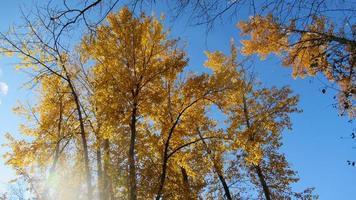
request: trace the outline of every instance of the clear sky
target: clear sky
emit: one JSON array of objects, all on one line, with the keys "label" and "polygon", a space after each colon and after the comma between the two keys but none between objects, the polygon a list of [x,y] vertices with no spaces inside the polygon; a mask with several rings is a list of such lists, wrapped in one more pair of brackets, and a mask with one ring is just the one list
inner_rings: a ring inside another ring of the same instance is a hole
[{"label": "clear sky", "polygon": [[[328,90],[326,94],[321,93],[322,85],[320,80],[315,78],[300,79],[294,80],[291,76],[291,70],[281,66],[277,58],[272,57],[262,62],[256,59],[255,68],[259,78],[265,86],[277,86],[290,85],[296,94],[300,95],[299,107],[305,111],[292,116],[293,131],[285,131],[283,151],[291,164],[293,169],[298,171],[301,180],[294,186],[297,191],[310,187],[314,187],[322,200],[345,200],[354,199],[356,195],[355,183],[356,179],[356,168],[347,165],[346,160],[356,160],[356,142],[350,138],[354,125],[348,122],[348,119],[339,117],[336,110],[331,105],[333,101],[333,92]],[[204,27],[194,27],[186,25],[186,20],[180,19],[172,23],[166,22],[172,29],[171,37],[180,37],[182,41],[186,43],[186,49],[190,58],[189,69],[198,71],[202,70],[205,59],[204,50],[220,50],[229,54],[229,44],[230,38],[234,38],[238,46],[239,32],[235,27],[236,21],[232,20],[219,24],[206,36]],[[14,69],[14,64],[17,60],[0,57],[0,144],[5,143],[4,137],[5,133],[9,132],[18,137],[18,125],[22,120],[11,112],[17,100],[25,101],[30,99],[31,91],[20,87],[26,80],[26,75]],[[19,6],[26,2],[30,3],[33,1],[8,0],[3,2],[0,7],[0,31],[6,31],[9,25],[21,22],[20,17]],[[14,177],[13,171],[4,165],[4,159],[0,157],[0,192],[5,186],[7,181]],[[0,147],[0,155],[6,151],[5,147]],[[5,88],[5,82],[8,87],[8,92],[2,92]],[[347,139],[340,139],[342,137]]]}]

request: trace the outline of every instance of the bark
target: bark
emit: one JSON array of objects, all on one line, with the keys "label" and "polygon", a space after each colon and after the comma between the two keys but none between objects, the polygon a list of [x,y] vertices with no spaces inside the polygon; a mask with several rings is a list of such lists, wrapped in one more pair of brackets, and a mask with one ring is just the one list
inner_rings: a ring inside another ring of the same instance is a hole
[{"label": "bark", "polygon": [[262,186],[266,200],[271,200],[271,196],[269,188],[265,180],[262,169],[261,168],[259,165],[255,165],[254,167],[259,178],[260,183]]},{"label": "bark", "polygon": [[217,174],[220,181],[223,186],[223,187],[225,194],[225,195],[228,200],[232,200],[232,197],[229,188],[225,179],[223,175],[223,173],[218,166],[213,156],[211,151],[201,134],[199,130],[197,130],[200,138],[202,141],[205,147],[206,151],[207,152],[210,159],[212,161],[214,170]]},{"label": "bark", "polygon": [[110,146],[109,141],[110,140],[106,139],[104,141],[104,160],[103,165],[104,163],[103,170],[103,186],[104,194],[103,198],[104,200],[108,200],[111,199],[112,192],[110,186],[110,181],[108,172],[110,159],[110,155],[109,146]]},{"label": "bark", "polygon": [[104,197],[104,193],[105,193],[103,185],[103,172],[102,167],[101,150],[100,146],[99,146],[96,152],[97,162],[97,167],[98,183],[99,199],[100,200],[105,200]]},{"label": "bark", "polygon": [[[162,196],[164,186],[167,172],[168,158],[173,154],[169,154],[169,151],[170,141],[173,135],[175,129],[180,119],[185,112],[186,111],[192,106],[200,100],[201,99],[196,99],[196,100],[192,102],[183,109],[179,113],[175,120],[174,120],[173,124],[170,128],[167,139],[164,146],[164,151],[162,167],[162,172],[160,178],[160,180],[156,197],[156,200],[160,200]],[[173,119],[174,118],[170,119],[173,120]]]},{"label": "bark", "polygon": [[[72,95],[75,102],[80,128],[80,134],[82,141],[83,150],[84,160],[84,164],[86,177],[87,191],[87,196],[88,200],[92,200],[92,188],[91,175],[90,168],[89,164],[88,147],[85,130],[84,121],[83,117],[80,103],[78,95],[76,92],[74,87],[68,74],[67,72],[67,74],[68,84],[71,90]],[[66,70],[64,66],[64,70]]]},{"label": "bark", "polygon": [[55,171],[56,167],[59,157],[60,152],[60,148],[59,143],[57,146],[56,144],[55,152],[53,160],[51,167],[49,171],[50,177]]},{"label": "bark", "polygon": [[[266,200],[271,200],[271,195],[270,190],[265,180],[265,178],[263,174],[263,172],[260,166],[258,165],[254,165],[254,168],[259,178],[260,183],[263,189],[263,190]],[[246,122],[246,126],[249,128],[251,127],[250,122],[248,109],[246,99],[244,95],[243,96],[243,104],[244,114]],[[254,140],[254,136],[252,135],[250,138],[250,140]]]},{"label": "bark", "polygon": [[79,105],[79,101],[77,104],[78,108],[78,115],[80,123],[80,129],[81,129],[80,133],[82,141],[84,156],[85,171],[86,177],[87,188],[88,192],[87,197],[88,195],[88,200],[91,200],[92,198],[92,191],[91,174],[89,164],[88,147],[87,142],[84,125],[82,116]]},{"label": "bark", "polygon": [[182,180],[184,188],[188,194],[190,192],[190,188],[188,176],[186,171],[184,167],[180,167],[182,175]]},{"label": "bark", "polygon": [[160,182],[157,194],[156,196],[156,200],[160,200],[162,196],[163,189],[165,182],[166,175],[167,171],[167,164],[168,158],[165,153],[163,162],[162,167],[162,173],[160,178]]},{"label": "bark", "polygon": [[230,193],[229,188],[227,184],[225,179],[221,173],[217,172],[218,176],[220,181],[223,186],[225,193],[226,197],[228,200],[232,200],[232,197]]},{"label": "bark", "polygon": [[157,194],[156,196],[156,200],[160,200],[162,196],[164,186],[167,173],[167,168],[169,156],[168,152],[169,150],[170,143],[170,139],[171,139],[175,128],[178,123],[180,117],[182,113],[178,115],[178,116],[174,123],[170,129],[169,134],[168,132],[168,137],[165,143],[164,154],[163,156],[162,171],[160,178],[160,181]]},{"label": "bark", "polygon": [[192,200],[195,198],[193,198],[190,190],[190,186],[189,182],[188,175],[184,167],[180,167],[182,175],[182,179],[184,191],[184,195],[187,200]]},{"label": "bark", "polygon": [[134,103],[131,115],[131,121],[130,126],[131,132],[130,143],[128,160],[129,164],[129,199],[132,200],[136,200],[137,198],[137,192],[136,173],[135,155],[135,151],[136,133],[137,135],[136,129],[137,105],[138,104]]},{"label": "bark", "polygon": [[[59,158],[61,152],[60,149],[61,145],[62,129],[63,109],[63,105],[62,98],[60,98],[59,115],[58,125],[57,130],[57,135],[59,139],[55,147],[55,150],[53,158],[52,164],[49,170],[49,179],[52,177],[55,171]],[[49,193],[49,189],[50,188],[46,187],[43,195],[45,200],[50,200],[51,198]]]},{"label": "bark", "polygon": [[50,172],[50,176],[54,173],[60,154],[60,150],[62,134],[62,128],[63,110],[63,105],[62,98],[60,98],[59,114],[59,118],[57,130],[57,135],[59,139],[59,140],[56,145],[55,150],[55,152],[53,160],[52,165],[49,172]]}]

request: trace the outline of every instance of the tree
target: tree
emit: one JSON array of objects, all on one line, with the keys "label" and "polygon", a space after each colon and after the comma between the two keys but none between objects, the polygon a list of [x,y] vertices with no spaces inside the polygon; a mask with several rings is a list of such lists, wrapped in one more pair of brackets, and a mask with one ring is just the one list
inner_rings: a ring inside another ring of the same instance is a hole
[{"label": "tree", "polygon": [[[98,113],[103,113],[106,123],[111,122],[114,124],[122,123],[124,128],[128,126],[130,133],[129,139],[128,162],[129,168],[128,179],[129,199],[137,199],[137,182],[136,139],[141,131],[137,131],[140,123],[139,118],[147,114],[153,108],[152,102],[161,101],[158,88],[162,77],[174,78],[176,73],[180,72],[186,64],[185,54],[175,47],[176,41],[167,39],[167,35],[163,30],[162,24],[156,19],[143,15],[138,19],[133,17],[132,13],[126,7],[116,15],[108,15],[109,25],[100,26],[96,32],[95,38],[88,36],[84,39],[82,55],[94,60],[97,64],[94,68],[95,82],[95,91],[94,98],[96,98]],[[119,124],[110,126],[118,127],[123,126]],[[122,135],[119,131],[117,134]]]},{"label": "tree", "polygon": [[[71,157],[72,151],[80,141],[78,137],[79,127],[75,113],[76,107],[71,95],[70,89],[66,83],[62,79],[54,75],[49,76],[42,76],[38,93],[40,100],[34,107],[30,106],[19,105],[14,109],[16,113],[24,116],[27,120],[26,124],[21,125],[21,133],[25,136],[31,138],[31,140],[25,140],[17,141],[9,135],[7,136],[9,140],[8,146],[12,149],[12,153],[6,154],[7,164],[11,165],[17,171],[18,175],[26,175],[36,180],[36,189],[40,199],[54,198],[58,198],[60,191],[64,191],[69,192],[67,187],[62,187],[59,182],[67,181],[67,184],[75,179],[66,177],[68,172],[70,165],[75,168],[80,165],[78,158]],[[79,148],[76,153],[81,154]],[[80,180],[80,176],[74,176]],[[79,184],[75,186],[79,189]],[[46,173],[49,168],[48,175]]]},{"label": "tree", "polygon": [[[221,52],[205,52],[208,58],[204,65],[212,70],[208,73],[187,72],[188,59],[176,40],[170,39],[159,19],[142,14],[137,17],[125,6],[120,12],[109,14],[106,22],[84,37],[77,49],[66,49],[57,41],[55,32],[42,20],[39,27],[53,34],[42,33],[29,22],[30,34],[23,38],[15,35],[2,35],[4,41],[3,52],[13,52],[22,59],[21,67],[29,67],[35,78],[29,83],[36,84],[38,102],[28,108],[20,105],[16,110],[28,119],[21,131],[28,139],[18,140],[9,136],[9,146],[11,150],[7,155],[8,163],[31,182],[36,183],[36,193],[39,199],[86,199],[97,198],[101,200],[124,199],[197,199],[207,195],[207,199],[222,198],[232,199],[242,197],[243,186],[239,184],[247,178],[269,197],[279,197],[289,192],[289,184],[296,180],[283,155],[279,154],[281,131],[290,125],[289,114],[296,111],[297,98],[289,96],[289,88],[254,89],[253,84],[244,79],[245,72],[236,60],[238,50],[232,45],[231,56],[226,56]],[[215,108],[228,119],[229,128],[224,128],[219,117],[210,114]],[[275,166],[281,173],[272,173]],[[273,181],[281,185],[271,187]],[[82,192],[85,187],[87,193]]]},{"label": "tree", "polygon": [[[224,104],[220,104],[221,108],[228,117],[229,125],[227,132],[231,141],[230,148],[226,151],[231,151],[235,159],[231,160],[230,170],[226,172],[228,177],[232,176],[241,175],[241,169],[246,170],[247,176],[251,177],[251,181],[258,189],[259,193],[264,195],[265,199],[280,199],[289,198],[292,196],[305,196],[310,195],[311,190],[307,189],[305,194],[293,193],[290,185],[299,180],[296,176],[296,172],[291,169],[283,154],[279,153],[279,149],[282,145],[281,143],[282,131],[287,128],[291,129],[292,126],[289,114],[301,111],[296,108],[298,100],[298,96],[291,96],[291,89],[287,87],[279,89],[274,87],[270,89],[266,88],[258,88],[259,83],[254,81],[253,77],[249,80],[248,75],[243,66],[236,63],[236,47],[232,44],[230,57],[226,56],[219,52],[209,53],[207,64],[208,66],[215,65],[215,68],[223,68],[228,63],[238,69],[240,75],[239,79],[244,80],[244,84],[240,85],[239,90],[224,98],[230,99]],[[225,146],[222,144],[215,146]]]},{"label": "tree", "polygon": [[[281,56],[283,60],[283,65],[293,67],[293,78],[306,76],[304,75],[314,76],[320,73],[324,75],[326,79],[337,84],[339,93],[338,95],[339,107],[342,113],[347,112],[352,119],[355,115],[355,97],[356,93],[355,84],[355,56],[356,36],[353,30],[353,25],[342,29],[338,32],[334,31],[337,25],[328,20],[327,16],[321,16],[315,15],[310,23],[306,25],[292,19],[289,24],[283,24],[280,19],[270,15],[266,16],[254,16],[248,22],[242,21],[237,25],[242,31],[242,35],[251,35],[251,40],[242,40],[243,47],[242,51],[245,55],[258,54],[263,59],[272,52]],[[347,34],[347,28],[351,29],[351,34]]]},{"label": "tree", "polygon": [[66,83],[72,98],[75,103],[77,120],[79,121],[80,134],[83,151],[83,157],[84,169],[86,176],[87,194],[89,200],[92,199],[92,181],[89,163],[89,153],[87,137],[87,133],[85,129],[85,123],[79,89],[76,80],[79,66],[72,62],[70,52],[61,43],[56,32],[58,27],[58,24],[50,22],[39,14],[35,20],[31,21],[29,17],[25,17],[25,25],[16,32],[15,29],[10,30],[8,34],[0,33],[1,46],[0,48],[2,53],[18,56],[21,60],[19,65],[16,67],[19,69],[29,69],[33,75],[32,83],[35,84],[40,81],[42,77],[49,75],[56,76]]}]

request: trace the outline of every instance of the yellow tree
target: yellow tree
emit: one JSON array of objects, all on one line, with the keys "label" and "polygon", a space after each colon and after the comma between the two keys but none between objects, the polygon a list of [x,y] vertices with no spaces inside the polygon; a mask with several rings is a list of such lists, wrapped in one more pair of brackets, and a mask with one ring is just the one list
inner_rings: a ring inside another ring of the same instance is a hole
[{"label": "yellow tree", "polygon": [[[241,174],[239,171],[245,170],[248,176],[252,178],[252,183],[258,187],[266,199],[285,198],[294,195],[291,190],[290,185],[298,180],[294,171],[290,169],[289,165],[283,154],[279,153],[279,149],[281,146],[282,131],[287,128],[291,129],[291,123],[289,115],[296,112],[300,112],[296,107],[298,100],[298,96],[292,96],[290,88],[286,87],[279,89],[274,87],[270,89],[266,88],[258,88],[259,83],[253,80],[246,79],[248,75],[243,66],[236,63],[236,49],[232,43],[231,56],[226,56],[220,52],[208,53],[208,60],[205,65],[212,66],[216,69],[220,69],[226,67],[226,62],[236,70],[236,75],[233,80],[244,81],[239,87],[235,87],[235,92],[226,93],[224,97],[219,99],[217,103],[228,118],[229,126],[227,129],[227,139],[225,144],[221,144],[216,146],[225,146],[225,150],[215,150],[221,154],[230,152],[237,159],[232,159],[225,176],[229,177],[233,180],[241,177],[235,176]],[[207,144],[205,148],[209,150]],[[295,193],[296,196],[301,194]]]},{"label": "yellow tree", "polygon": [[[184,178],[183,185],[184,189],[189,191],[189,176],[192,181],[197,177],[201,177],[205,179],[212,175],[208,172],[213,171],[213,175],[217,175],[219,180],[223,187],[226,198],[232,199],[224,174],[223,156],[226,150],[226,143],[221,141],[226,140],[224,132],[220,131],[216,131],[217,123],[217,119],[207,117],[208,112],[212,105],[222,106],[228,104],[230,95],[237,91],[242,87],[243,83],[240,79],[240,74],[236,68],[236,50],[233,46],[232,51],[232,56],[228,58],[223,56],[222,52],[210,53],[207,52],[208,60],[204,65],[212,70],[212,74],[193,75],[188,77],[181,87],[175,88],[167,89],[167,104],[162,105],[162,111],[158,110],[161,114],[158,123],[159,127],[164,127],[168,125],[167,130],[160,133],[164,136],[167,131],[165,146],[163,164],[168,163],[168,159],[171,158],[171,171],[175,167],[177,171],[181,170]],[[161,186],[163,191],[164,179],[164,167],[162,167]],[[207,143],[213,139],[221,142],[211,142],[216,146],[212,149]],[[208,133],[203,136],[200,129]],[[156,199],[160,197],[158,192]],[[197,195],[192,194],[190,198]],[[168,151],[171,147],[173,149]]]},{"label": "yellow tree", "polygon": [[[53,75],[44,75],[41,79],[38,89],[38,95],[39,101],[36,105],[27,107],[23,105],[19,105],[14,108],[15,112],[25,117],[27,123],[20,125],[20,130],[22,135],[29,139],[23,140],[16,140],[8,134],[9,143],[7,144],[11,149],[11,153],[6,153],[7,164],[11,165],[16,170],[19,175],[26,173],[30,177],[39,179],[40,186],[37,189],[40,194],[39,199],[58,199],[60,192],[77,194],[80,187],[77,183],[72,182],[81,179],[80,175],[72,175],[72,178],[68,178],[69,173],[75,173],[70,170],[70,166],[78,167],[78,162],[76,158],[71,156],[76,154],[72,150],[76,143],[80,141],[78,137],[79,125],[75,114],[76,108],[68,86],[65,82],[57,76]],[[73,184],[72,192],[68,191],[69,187],[62,185],[64,180],[69,184]],[[78,156],[80,154],[78,149]]]},{"label": "yellow tree", "polygon": [[79,123],[82,151],[82,158],[84,165],[82,170],[84,171],[86,177],[87,197],[90,200],[92,199],[92,179],[90,166],[88,138],[89,138],[89,134],[87,133],[84,112],[82,107],[83,101],[81,94],[81,89],[78,83],[78,77],[77,77],[79,70],[77,65],[72,62],[72,52],[64,46],[58,38],[58,34],[61,34],[63,30],[59,33],[57,33],[59,24],[49,19],[45,19],[39,14],[36,19],[31,20],[28,16],[24,17],[25,22],[23,26],[10,29],[9,33],[0,33],[0,49],[1,53],[6,53],[19,58],[20,62],[16,67],[20,69],[27,70],[33,76],[30,83],[35,85],[38,82],[40,82],[43,76],[56,76],[66,83],[72,98],[75,104],[76,110],[75,114]]},{"label": "yellow tree", "polygon": [[[126,7],[118,13],[108,15],[107,22],[97,28],[94,35],[85,36],[79,48],[82,63],[77,63],[56,41],[53,47],[46,43],[30,23],[31,37],[36,43],[21,41],[17,44],[3,34],[3,38],[8,45],[3,51],[12,51],[19,54],[24,62],[21,67],[30,67],[34,73],[39,85],[39,102],[34,108],[27,111],[19,110],[37,123],[34,127],[27,125],[23,126],[23,133],[32,137],[31,141],[10,139],[9,145],[13,152],[8,154],[8,163],[18,169],[22,173],[35,165],[40,167],[42,175],[48,169],[50,182],[57,182],[56,186],[43,191],[44,195],[59,198],[78,199],[83,198],[80,182],[86,179],[88,192],[86,198],[90,200],[95,191],[91,182],[97,183],[99,199],[105,200],[114,199],[197,199],[211,188],[219,188],[219,197],[230,199],[238,198],[239,194],[233,194],[230,184],[240,179],[232,175],[238,170],[245,170],[253,180],[257,181],[267,197],[277,197],[280,191],[270,186],[272,180],[280,180],[281,188],[288,188],[289,184],[295,180],[283,155],[278,154],[281,130],[290,126],[288,114],[296,111],[297,97],[290,97],[289,88],[256,89],[244,79],[245,72],[239,68],[240,64],[236,62],[237,50],[233,44],[231,48],[231,56],[226,56],[221,52],[206,53],[208,58],[204,65],[213,72],[200,74],[182,73],[187,64],[185,54],[177,45],[177,41],[168,39],[168,33],[164,31],[161,22],[155,18],[142,14],[137,18]],[[230,129],[222,129],[218,117],[209,113],[216,106],[230,119]],[[71,183],[70,191],[61,184],[66,176],[78,180]],[[242,160],[229,161],[229,155],[243,152]],[[231,172],[229,163],[241,163],[242,169],[232,168],[235,172]],[[90,168],[97,170],[97,177],[92,178]],[[270,172],[275,168],[279,169],[277,175]],[[95,154],[96,159],[89,159],[89,155]],[[69,196],[59,196],[66,191]],[[83,168],[86,174],[79,173]]]},{"label": "yellow tree", "polygon": [[[239,79],[239,74],[236,70],[235,60],[230,58],[226,58],[220,53],[211,54],[207,53],[209,58],[205,65],[213,70],[213,74],[192,75],[188,75],[184,81],[172,82],[168,82],[161,93],[165,95],[165,100],[157,110],[156,108],[152,116],[153,118],[153,126],[157,130],[157,134],[163,142],[159,143],[160,148],[163,154],[163,159],[158,191],[155,199],[166,198],[171,198],[170,195],[175,194],[174,197],[179,198],[179,189],[172,190],[178,186],[184,189],[183,191],[190,191],[190,195],[180,197],[189,199],[198,197],[199,192],[206,183],[205,179],[210,175],[211,169],[219,178],[219,180],[224,188],[225,195],[228,199],[232,199],[229,189],[224,176],[222,160],[223,156],[214,156],[219,154],[223,155],[225,150],[225,143],[213,143],[221,148],[213,148],[217,152],[212,152],[210,147],[207,145],[207,141],[214,140],[224,140],[224,133],[220,131],[215,131],[216,124],[216,120],[207,118],[207,112],[211,106],[218,103],[222,105],[227,103],[228,99],[224,97],[238,89],[242,83]],[[194,189],[192,186],[198,177],[205,181],[200,181],[203,185]],[[182,182],[175,181],[175,174],[181,173],[183,178]],[[200,132],[200,128],[209,133],[203,136]],[[236,53],[235,49],[232,50]]]},{"label": "yellow tree", "polygon": [[[235,93],[240,93],[241,89],[245,84],[241,78],[241,73],[239,72],[237,67],[240,65],[236,60],[237,54],[237,50],[234,45],[232,40],[231,43],[231,56],[226,56],[221,52],[205,52],[207,56],[207,61],[203,64],[214,72],[210,82],[213,84],[218,86],[222,84],[225,84],[226,89],[223,94],[211,99],[215,105],[216,105],[221,109],[227,105],[231,104],[232,99],[230,97]],[[209,161],[211,162],[212,168],[214,172],[217,176],[219,181],[223,187],[224,192],[227,199],[233,199],[233,196],[229,188],[226,177],[225,178],[224,160],[223,156],[228,152],[228,148],[230,141],[230,137],[226,133],[222,133],[218,134],[223,139],[228,140],[224,142],[215,141],[211,141],[210,145],[204,140],[202,134],[199,129],[204,126],[205,132],[209,132],[212,132],[214,135],[222,131],[213,131],[209,125],[207,126],[208,123],[197,124],[198,129],[197,130],[199,137],[202,141],[203,149],[206,153]],[[209,123],[209,120],[205,121]]]},{"label": "yellow tree", "polygon": [[[310,22],[306,25],[296,20],[292,19],[289,24],[282,23],[282,21],[273,15],[262,16],[259,15],[251,17],[249,21],[242,21],[238,23],[242,35],[249,35],[251,39],[240,41],[243,44],[242,53],[246,55],[257,54],[263,59],[271,53],[274,53],[282,57],[283,65],[293,67],[293,77],[315,76],[319,73],[323,75],[328,81],[337,83],[339,94],[338,92],[339,107],[342,113],[347,112],[352,119],[355,115],[355,97],[356,93],[355,78],[355,69],[356,63],[355,59],[356,51],[356,43],[354,30],[351,34],[346,34],[347,26],[343,26],[339,32],[336,31],[337,24],[332,23],[326,16],[319,16],[315,15]],[[354,29],[354,25],[348,29]]]},{"label": "yellow tree", "polygon": [[[267,199],[287,199],[292,197],[317,199],[319,197],[313,194],[313,189],[309,188],[300,193],[294,192],[290,186],[299,180],[295,171],[291,169],[287,160],[284,154],[279,151],[282,144],[282,132],[286,129],[291,129],[292,125],[289,115],[293,113],[301,112],[296,108],[298,101],[298,96],[291,96],[292,90],[286,86],[280,89],[274,88],[264,88],[256,89],[258,84],[254,80],[249,80],[248,87],[244,88],[243,95],[235,98],[241,98],[241,103],[230,110],[231,114],[230,116],[231,124],[230,130],[231,134],[236,134],[239,139],[240,136],[240,144],[244,150],[240,156],[233,162],[247,171],[247,175],[251,178],[251,183],[260,188],[259,193],[261,199],[263,195]],[[256,149],[245,148],[250,146]]]},{"label": "yellow tree", "polygon": [[[190,75],[183,81],[177,80],[177,75],[182,71],[186,64],[186,60],[182,51],[176,48],[176,41],[166,39],[167,34],[163,32],[163,27],[157,20],[143,15],[139,18],[134,18],[126,7],[117,14],[108,16],[109,25],[99,26],[94,36],[88,36],[84,39],[82,47],[82,59],[96,62],[93,68],[94,101],[97,109],[97,118],[101,123],[104,138],[118,138],[120,146],[125,149],[125,144],[129,143],[128,154],[128,166],[129,164],[127,187],[130,199],[137,199],[137,191],[143,190],[139,197],[152,198],[147,190],[157,183],[156,190],[156,199],[160,199],[163,194],[168,171],[185,173],[190,169],[182,167],[182,163],[174,166],[175,161],[169,162],[169,158],[174,158],[174,154],[188,143],[193,141],[200,140],[195,130],[196,126],[190,123],[191,118],[199,119],[204,116],[205,109],[230,91],[234,91],[240,84],[236,77],[238,75],[231,60],[220,60],[227,65],[219,68],[216,63],[209,63],[214,71],[213,75],[204,74],[200,75]],[[161,163],[160,170],[152,170],[151,174],[146,174],[148,169],[154,169],[157,163]],[[151,184],[146,180],[157,175],[161,178],[156,182],[151,180]],[[188,141],[184,141],[192,134],[196,134]],[[157,153],[161,154],[162,158],[157,158]],[[149,146],[150,152],[146,151]],[[141,186],[137,190],[137,185]]]},{"label": "yellow tree", "polygon": [[[156,109],[153,118],[154,125],[159,131],[163,146],[161,147],[163,155],[162,163],[162,167],[156,199],[160,199],[164,191],[166,177],[172,177],[168,171],[168,166],[173,171],[187,173],[183,171],[192,171],[190,165],[186,163],[192,158],[194,161],[194,156],[181,153],[177,153],[180,149],[203,141],[203,138],[198,137],[196,130],[197,124],[201,124],[205,122],[205,114],[207,109],[213,104],[215,99],[216,99],[230,89],[231,85],[226,82],[220,82],[220,84],[216,84],[212,79],[216,78],[214,74],[210,76],[206,74],[200,75],[191,75],[187,77],[185,81],[172,82],[168,82],[163,93],[166,99],[161,105],[161,107]],[[204,174],[200,172],[200,176],[204,177]],[[192,151],[189,153],[195,155]],[[194,164],[198,166],[200,164],[196,163]],[[170,190],[166,192],[172,192]]]},{"label": "yellow tree", "polygon": [[282,198],[283,193],[286,189],[290,189],[290,185],[298,180],[295,176],[295,172],[289,168],[289,165],[284,156],[278,152],[281,145],[282,131],[286,128],[291,128],[291,123],[288,114],[299,111],[295,107],[298,101],[297,96],[290,96],[291,90],[287,87],[279,89],[275,88],[268,89],[264,88],[259,90],[255,89],[251,86],[244,91],[243,95],[236,98],[240,98],[241,104],[230,110],[231,114],[231,127],[229,128],[230,134],[236,135],[238,141],[235,145],[242,147],[244,153],[240,158],[245,159],[239,161],[245,164],[248,174],[253,177],[252,182],[258,186],[261,190],[266,199]]},{"label": "yellow tree", "polygon": [[186,59],[183,52],[176,47],[176,41],[167,39],[167,33],[163,31],[162,24],[156,19],[146,16],[143,13],[140,18],[135,18],[128,8],[124,8],[117,14],[112,14],[108,16],[108,25],[103,25],[97,28],[95,36],[88,36],[83,40],[82,51],[83,59],[92,59],[95,63],[93,70],[95,81],[95,92],[94,97],[97,104],[98,113],[110,127],[121,127],[122,132],[118,132],[112,133],[120,137],[124,137],[128,129],[129,135],[128,163],[129,167],[128,174],[128,183],[129,199],[137,199],[137,171],[136,140],[139,134],[144,134],[138,128],[140,123],[139,118],[143,116],[154,108],[152,102],[161,101],[158,87],[160,86],[162,77],[175,77],[175,74],[181,71],[186,64]]}]

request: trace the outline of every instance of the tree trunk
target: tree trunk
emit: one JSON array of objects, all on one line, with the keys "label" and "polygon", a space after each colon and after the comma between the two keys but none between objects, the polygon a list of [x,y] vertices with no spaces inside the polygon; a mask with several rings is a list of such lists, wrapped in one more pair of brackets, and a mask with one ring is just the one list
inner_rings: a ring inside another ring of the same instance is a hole
[{"label": "tree trunk", "polygon": [[61,141],[62,133],[62,128],[63,110],[63,105],[62,98],[60,98],[59,116],[57,131],[57,135],[59,139],[56,145],[55,150],[55,154],[53,160],[52,165],[49,172],[50,173],[50,177],[54,172],[60,155],[60,152]]},{"label": "tree trunk", "polygon": [[164,154],[163,156],[162,171],[160,179],[160,181],[156,197],[156,200],[160,200],[162,196],[164,186],[167,172],[168,158],[169,160],[168,154],[170,142],[170,140],[173,134],[174,129],[178,121],[176,121],[169,131],[167,140],[165,143]]},{"label": "tree trunk", "polygon": [[92,191],[91,174],[89,164],[88,148],[84,125],[82,115],[80,110],[79,101],[78,104],[78,112],[80,124],[81,133],[80,133],[82,141],[84,156],[85,171],[86,175],[87,188],[88,194],[87,193],[88,199],[88,200],[92,200]]},{"label": "tree trunk", "polygon": [[[263,190],[266,200],[271,200],[271,194],[268,186],[265,180],[265,178],[263,174],[263,172],[260,166],[258,165],[254,165],[254,167],[259,178],[260,183],[263,189]],[[246,126],[249,128],[251,127],[250,122],[248,109],[246,99],[244,95],[243,94],[243,99],[244,113],[246,122]],[[254,135],[250,136],[250,140],[254,140]]]},{"label": "tree trunk", "polygon": [[102,166],[101,153],[101,149],[100,144],[96,152],[97,162],[97,167],[98,183],[99,199],[100,200],[105,200],[104,197],[104,193],[105,193],[103,185],[103,173]]},{"label": "tree trunk", "polygon": [[135,155],[135,151],[136,133],[136,121],[137,109],[137,105],[138,104],[134,103],[131,115],[131,121],[130,125],[131,131],[130,143],[128,160],[129,164],[129,199],[132,200],[136,200],[137,198],[137,192],[136,173]]},{"label": "tree trunk", "polygon": [[156,200],[160,200],[162,196],[163,189],[165,182],[167,166],[167,159],[165,154],[164,157],[162,167],[162,173],[160,178],[160,182],[158,190],[156,197]]},{"label": "tree trunk", "polygon": [[76,109],[77,111],[80,128],[80,133],[82,141],[83,150],[84,160],[85,170],[86,178],[87,190],[87,194],[88,200],[92,200],[92,190],[91,175],[89,163],[88,148],[85,130],[84,121],[82,114],[80,102],[78,96],[76,92],[69,76],[70,75],[67,75],[69,87],[70,87],[72,95],[76,105]]},{"label": "tree trunk", "polygon": [[103,196],[103,200],[107,200],[111,199],[112,192],[110,187],[110,181],[108,172],[110,159],[110,152],[109,148],[110,146],[109,141],[110,140],[106,139],[104,141],[104,160],[103,165],[104,163],[103,172],[103,188],[104,192]]},{"label": "tree trunk", "polygon": [[188,175],[184,167],[180,167],[182,175],[182,179],[184,191],[184,195],[187,200],[193,200],[192,194],[190,190],[190,186],[189,182]]},{"label": "tree trunk", "polygon": [[[55,151],[53,159],[52,164],[49,170],[49,179],[51,179],[54,174],[60,155],[61,151],[60,150],[61,145],[62,129],[63,110],[63,105],[62,98],[60,98],[59,115],[58,125],[57,130],[57,135],[59,139],[55,147]],[[51,199],[49,191],[49,187],[46,187],[43,195],[45,200],[49,200]]]},{"label": "tree trunk", "polygon": [[199,136],[203,143],[210,159],[212,161],[214,170],[217,174],[220,181],[223,186],[223,187],[225,194],[225,195],[228,200],[232,200],[232,198],[231,194],[229,190],[229,188],[221,170],[219,168],[213,156],[211,151],[201,134],[198,128],[197,132],[198,131]]},{"label": "tree trunk", "polygon": [[267,184],[264,177],[261,167],[259,165],[255,165],[254,167],[258,175],[260,183],[261,183],[265,196],[266,200],[271,200],[271,196],[268,185]]},{"label": "tree trunk", "polygon": [[232,197],[230,193],[229,188],[227,184],[225,179],[221,173],[222,172],[217,172],[218,176],[220,181],[223,186],[225,193],[226,197],[228,200],[232,200]]}]

